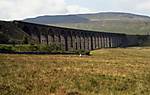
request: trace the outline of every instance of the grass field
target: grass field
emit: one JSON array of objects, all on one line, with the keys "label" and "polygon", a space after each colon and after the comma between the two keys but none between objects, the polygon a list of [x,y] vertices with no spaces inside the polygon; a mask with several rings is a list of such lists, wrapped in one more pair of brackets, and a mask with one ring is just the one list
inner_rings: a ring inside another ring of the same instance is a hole
[{"label": "grass field", "polygon": [[123,49],[119,48],[117,49],[106,49],[96,50],[91,52],[92,56],[86,56],[80,57],[77,55],[18,55],[0,54],[0,95],[150,95],[150,48],[129,48]]}]

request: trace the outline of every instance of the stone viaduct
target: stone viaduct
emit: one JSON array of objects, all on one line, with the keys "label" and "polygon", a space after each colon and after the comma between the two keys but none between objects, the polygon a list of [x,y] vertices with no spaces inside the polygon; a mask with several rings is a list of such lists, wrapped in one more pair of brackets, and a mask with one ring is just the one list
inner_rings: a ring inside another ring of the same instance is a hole
[{"label": "stone viaduct", "polygon": [[48,45],[55,44],[59,46],[64,50],[67,51],[84,50],[91,50],[103,48],[109,48],[122,47],[126,47],[128,44],[128,42],[125,34],[111,33],[100,32],[94,31],[83,30],[75,29],[65,28],[52,26],[36,24],[25,22],[17,21],[12,22],[18,27],[28,34],[29,35],[30,35],[33,40],[34,38],[34,43],[39,44],[44,44]]}]

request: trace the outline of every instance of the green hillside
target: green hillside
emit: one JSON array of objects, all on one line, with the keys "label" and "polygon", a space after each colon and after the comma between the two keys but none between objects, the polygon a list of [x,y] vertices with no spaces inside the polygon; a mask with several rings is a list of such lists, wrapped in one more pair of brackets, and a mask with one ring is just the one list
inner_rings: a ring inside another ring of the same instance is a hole
[{"label": "green hillside", "polygon": [[110,12],[106,12],[104,13],[86,14],[68,15],[50,16],[42,16],[34,18],[29,18],[24,20],[24,21],[29,22],[50,25],[54,25],[64,27],[73,28],[82,29],[98,31],[109,32],[121,33],[132,34],[150,34],[150,17],[141,15],[132,14],[128,13]]},{"label": "green hillside", "polygon": [[123,13],[107,12],[109,13],[104,13],[90,14],[86,14],[78,15],[87,19],[89,19],[89,22],[72,23],[64,23],[52,24],[50,25],[55,25],[60,26],[72,28],[83,29],[98,31],[109,32],[119,33],[134,34],[142,34],[142,35],[146,34],[150,34],[150,18],[148,16],[144,16],[132,14],[127,13]]},{"label": "green hillside", "polygon": [[150,22],[148,21],[137,21],[121,20],[102,20],[100,21],[94,21],[86,23],[69,23],[65,24],[67,23],[57,24],[51,24],[49,25],[54,25],[63,27],[74,28],[81,29],[92,30],[97,31],[110,32],[119,33],[134,34],[142,34],[142,35],[150,33]]},{"label": "green hillside", "polygon": [[102,13],[88,14],[82,14],[78,16],[83,17],[90,20],[90,21],[94,21],[109,20],[135,20],[148,21],[146,20],[150,21],[150,17],[142,15],[133,14],[129,13],[114,12],[102,12]]},{"label": "green hillside", "polygon": [[[25,38],[23,37],[28,37],[30,36],[19,28],[15,26],[12,22],[0,21],[0,43],[11,43],[15,42],[19,43]],[[7,40],[6,42],[3,42],[4,39],[4,41]]]}]

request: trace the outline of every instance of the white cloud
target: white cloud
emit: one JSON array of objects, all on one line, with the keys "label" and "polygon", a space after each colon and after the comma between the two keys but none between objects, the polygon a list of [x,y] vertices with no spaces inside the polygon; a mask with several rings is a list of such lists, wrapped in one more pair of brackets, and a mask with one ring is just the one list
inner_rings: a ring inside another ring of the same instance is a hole
[{"label": "white cloud", "polygon": [[[80,5],[85,5],[83,4],[77,5],[71,4],[73,5],[66,4],[68,3],[64,1],[66,0],[0,0],[0,19],[10,20],[27,18],[29,17],[33,17],[43,15],[49,15],[66,14],[74,14],[89,13],[96,12],[92,9],[86,8]],[[148,0],[109,0],[110,4],[108,4],[110,6],[107,6],[107,4],[109,2],[99,3],[95,4],[93,0],[93,3],[88,5],[89,7],[93,4],[98,8],[94,10],[100,9],[98,11],[104,11],[102,10],[109,11],[109,10],[116,11],[131,12],[135,13],[139,13],[150,14],[149,9],[150,11],[150,1]],[[87,0],[86,3],[88,4],[89,0]],[[104,5],[106,5],[106,9],[105,7]],[[102,8],[101,10],[100,10],[101,6]],[[104,7],[102,7],[103,4]],[[82,1],[81,3],[83,3]]]},{"label": "white cloud", "polygon": [[79,13],[83,13],[90,12],[90,10],[86,8],[81,7],[76,5],[67,5],[64,0],[0,0],[0,19],[10,20],[17,19],[21,19],[29,17],[33,17],[43,15],[49,15],[66,14]]},{"label": "white cloud", "polygon": [[150,9],[150,1],[146,0],[144,1],[146,2],[143,2],[137,6],[137,9],[142,10],[144,10],[149,11]]},{"label": "white cloud", "polygon": [[4,18],[1,19],[20,19],[32,16],[42,15],[49,14],[63,14],[67,12],[67,9],[64,7],[66,6],[64,0],[1,0],[0,3],[0,12],[1,10],[0,16]]},{"label": "white cloud", "polygon": [[126,12],[138,14],[145,15],[150,15],[150,10],[149,12],[150,8],[150,0],[111,0],[111,3],[112,1],[114,5],[112,6],[115,6],[115,10],[113,7],[112,9],[116,11]]},{"label": "white cloud", "polygon": [[[126,10],[138,10],[136,11],[140,10],[147,11],[145,10],[150,9],[150,1],[148,0],[117,0],[117,4],[119,8]],[[115,1],[116,0],[114,0],[114,1]]]},{"label": "white cloud", "polygon": [[94,11],[87,8],[82,7],[77,5],[71,5],[67,6],[68,13],[71,14],[79,14],[86,13],[90,13],[94,12]]}]

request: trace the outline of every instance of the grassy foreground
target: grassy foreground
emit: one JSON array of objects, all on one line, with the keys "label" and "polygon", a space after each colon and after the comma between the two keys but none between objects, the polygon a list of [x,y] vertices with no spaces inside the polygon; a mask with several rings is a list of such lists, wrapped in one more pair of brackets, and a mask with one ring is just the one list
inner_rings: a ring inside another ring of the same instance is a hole
[{"label": "grassy foreground", "polygon": [[77,55],[18,55],[0,54],[0,95],[150,95],[150,48],[131,48],[123,49],[117,48],[119,49],[104,49],[92,51],[92,56],[86,56],[80,57]]}]

